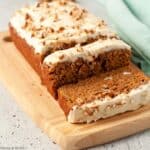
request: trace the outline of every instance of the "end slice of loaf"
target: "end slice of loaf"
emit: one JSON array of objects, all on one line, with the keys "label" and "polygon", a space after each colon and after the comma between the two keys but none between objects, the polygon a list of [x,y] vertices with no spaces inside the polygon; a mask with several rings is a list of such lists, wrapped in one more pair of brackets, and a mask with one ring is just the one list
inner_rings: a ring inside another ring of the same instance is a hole
[{"label": "end slice of loaf", "polygon": [[87,122],[87,123],[98,120],[98,119],[105,118],[128,111],[135,110],[142,106],[150,103],[150,79],[143,74],[138,68],[131,64],[130,65],[110,72],[104,73],[98,75],[81,81],[75,84],[66,85],[58,89],[58,99],[60,105],[67,117],[67,120],[72,123],[82,123]]}]

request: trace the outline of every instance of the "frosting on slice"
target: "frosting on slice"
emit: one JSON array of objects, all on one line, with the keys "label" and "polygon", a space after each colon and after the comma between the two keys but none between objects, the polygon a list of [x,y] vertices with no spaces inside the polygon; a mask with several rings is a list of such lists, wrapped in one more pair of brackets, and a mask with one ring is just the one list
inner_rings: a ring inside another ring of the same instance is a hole
[{"label": "frosting on slice", "polygon": [[108,51],[115,50],[130,50],[130,46],[127,45],[127,44],[120,40],[116,39],[109,39],[105,40],[99,40],[95,42],[88,44],[84,46],[77,45],[74,47],[69,49],[57,51],[49,55],[44,59],[44,63],[48,65],[54,64],[66,61],[74,61],[78,59],[79,58],[83,58],[85,60],[91,61],[93,60],[93,56],[96,57],[101,53],[104,53]]},{"label": "frosting on slice", "polygon": [[123,93],[113,98],[108,97],[101,99],[96,99],[89,103],[84,104],[80,106],[75,105],[70,111],[68,115],[68,121],[71,123],[81,123],[85,122],[89,123],[93,121],[95,121],[101,118],[105,118],[113,116],[117,114],[123,113],[123,112],[135,110],[141,107],[141,106],[150,104],[150,82],[149,82],[146,84],[142,85],[135,89],[133,89],[127,94]]}]

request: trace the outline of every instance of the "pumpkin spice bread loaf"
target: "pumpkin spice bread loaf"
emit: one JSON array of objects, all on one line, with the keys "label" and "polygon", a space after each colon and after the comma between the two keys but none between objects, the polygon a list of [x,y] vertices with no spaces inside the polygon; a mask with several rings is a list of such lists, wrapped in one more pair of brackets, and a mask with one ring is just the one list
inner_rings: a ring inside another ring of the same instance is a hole
[{"label": "pumpkin spice bread loaf", "polygon": [[10,33],[13,41],[18,49],[25,57],[42,79],[42,83],[46,86],[51,95],[57,99],[69,122],[74,123],[80,123],[96,121],[101,118],[106,118],[121,113],[137,109],[141,106],[150,103],[150,80],[138,69],[132,64],[130,62],[131,53],[130,46],[120,40],[118,36],[106,25],[104,21],[94,16],[86,10],[70,0],[53,0],[50,2],[39,2],[34,5],[22,8],[11,18],[9,25]]},{"label": "pumpkin spice bread loaf", "polygon": [[58,95],[59,103],[61,107],[65,113],[69,122],[74,123],[79,123],[90,122],[95,121],[101,118],[106,118],[123,112],[135,110],[142,106],[150,103],[150,79],[143,74],[138,68],[131,64],[131,65],[114,70],[109,72],[103,73],[81,81],[75,84],[66,85],[58,89]]},{"label": "pumpkin spice bread loaf", "polygon": [[59,1],[46,2],[40,3],[36,3],[35,5],[26,7],[19,10],[10,21],[10,32],[13,40],[17,47],[23,54],[32,66],[39,74],[43,82],[47,87],[50,93],[57,99],[57,89],[61,86],[70,83],[74,83],[80,80],[96,74],[99,72],[102,72],[118,68],[129,64],[131,54],[130,47],[118,38],[118,36],[108,28],[104,21],[94,16],[74,2],[61,0]]},{"label": "pumpkin spice bread loaf", "polygon": [[98,18],[91,14],[86,10],[82,8],[77,4],[73,2],[69,1],[59,0],[61,1],[57,1],[37,3],[32,6],[25,7],[16,12],[16,14],[11,18],[9,26],[10,26],[10,30],[11,36],[14,42],[18,49],[22,52],[25,57],[33,67],[40,75],[41,71],[41,63],[45,56],[56,51],[65,49],[73,47],[77,44],[83,45],[94,41],[100,38],[117,38],[116,34],[109,29],[105,24],[104,21]]}]

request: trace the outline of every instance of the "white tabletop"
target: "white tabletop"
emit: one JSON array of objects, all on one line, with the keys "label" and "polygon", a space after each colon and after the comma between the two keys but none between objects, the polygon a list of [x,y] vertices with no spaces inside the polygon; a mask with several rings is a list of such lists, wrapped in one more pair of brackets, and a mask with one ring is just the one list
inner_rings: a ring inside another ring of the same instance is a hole
[{"label": "white tabletop", "polygon": [[[56,144],[55,144],[38,128],[36,126],[31,120],[19,107],[15,102],[14,99],[7,89],[4,86],[0,81],[0,150],[6,149],[6,148],[10,150],[14,147],[18,150],[23,150],[21,149],[30,150],[58,150],[61,148]],[[93,148],[87,149],[90,150],[150,150],[150,130],[148,130],[141,133],[114,142]],[[34,0],[0,0],[0,31],[5,30],[7,29],[7,25],[10,17],[16,9],[26,4],[30,3]],[[97,3],[96,0],[80,0],[80,3],[86,7],[91,11],[97,15],[99,15],[106,19],[106,14],[104,8]],[[99,14],[97,10],[101,10],[101,14]]]}]

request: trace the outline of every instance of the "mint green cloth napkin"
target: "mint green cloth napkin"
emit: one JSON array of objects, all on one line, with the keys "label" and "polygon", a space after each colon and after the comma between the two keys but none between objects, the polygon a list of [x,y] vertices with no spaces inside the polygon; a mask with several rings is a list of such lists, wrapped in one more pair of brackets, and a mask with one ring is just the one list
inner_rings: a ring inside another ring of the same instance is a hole
[{"label": "mint green cloth napkin", "polygon": [[150,0],[124,0],[129,9],[130,9],[135,16],[150,28]]},{"label": "mint green cloth napkin", "polygon": [[107,11],[109,17],[114,27],[122,39],[126,41],[132,47],[133,55],[132,59],[134,63],[138,64],[141,68],[146,74],[150,75],[150,6],[148,0],[104,0],[99,0],[105,7]]}]

